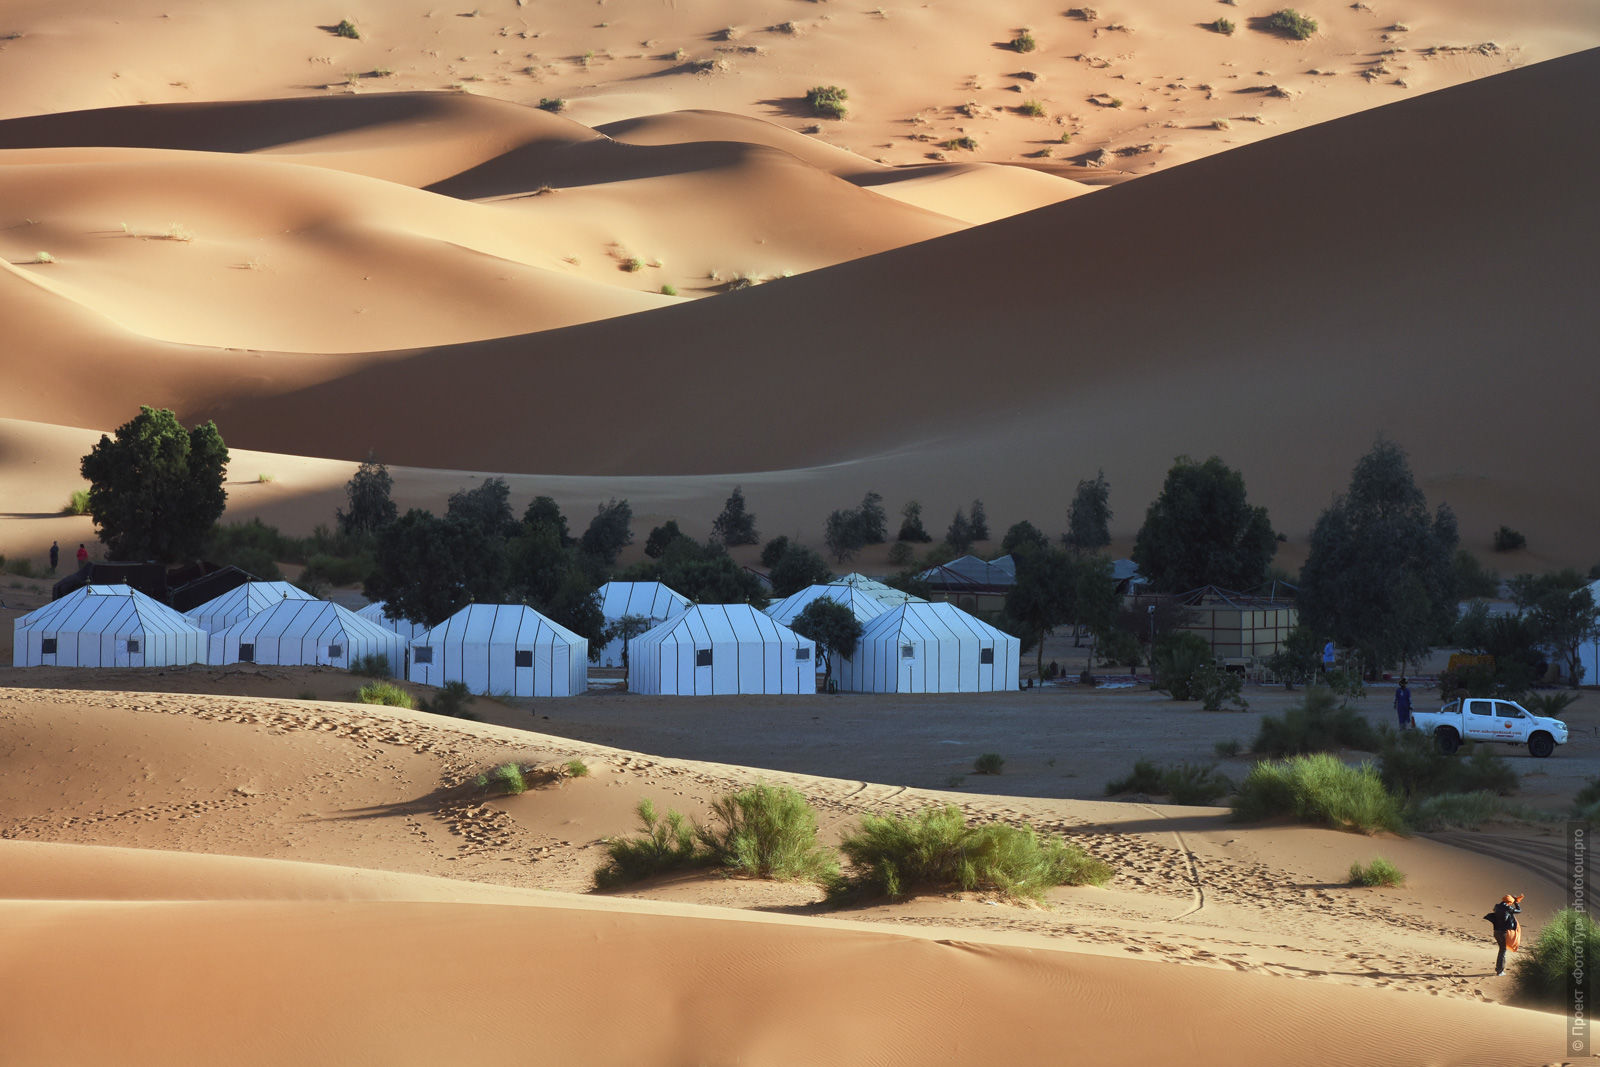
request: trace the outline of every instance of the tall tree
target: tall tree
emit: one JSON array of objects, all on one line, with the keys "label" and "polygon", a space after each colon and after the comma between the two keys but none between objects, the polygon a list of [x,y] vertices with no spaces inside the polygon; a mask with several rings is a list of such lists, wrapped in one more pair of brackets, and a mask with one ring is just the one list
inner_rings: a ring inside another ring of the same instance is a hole
[{"label": "tall tree", "polygon": [[1265,508],[1248,504],[1243,477],[1214,456],[1200,464],[1183,455],[1168,472],[1161,494],[1151,505],[1135,542],[1132,559],[1157,591],[1178,592],[1210,584],[1240,591],[1260,585],[1276,547],[1276,539]]},{"label": "tall tree", "polygon": [[813,550],[801,545],[790,544],[770,569],[769,578],[772,584],[772,596],[782,599],[814,584],[827,584],[834,577],[825,560]]},{"label": "tall tree", "polygon": [[720,543],[713,541],[703,544],[685,536],[669,543],[658,562],[640,564],[629,570],[626,576],[631,580],[658,580],[696,603],[724,604],[751,603],[764,600],[764,590],[759,579],[737,563]]},{"label": "tall tree", "polygon": [[736,486],[726,502],[723,510],[713,522],[712,531],[713,538],[728,546],[756,544],[759,539],[755,523],[755,516],[747,511],[741,487]]},{"label": "tall tree", "polygon": [[824,542],[835,562],[843,563],[851,559],[865,544],[858,511],[854,509],[835,509],[828,517],[825,524]]},{"label": "tall tree", "polygon": [[391,497],[392,479],[385,465],[377,461],[370,452],[345,487],[350,511],[336,510],[336,520],[339,530],[346,535],[371,536],[383,527],[395,521],[398,516],[397,507]]},{"label": "tall tree", "polygon": [[598,506],[596,515],[580,539],[580,551],[596,564],[600,570],[614,565],[623,548],[632,543],[631,523],[632,513],[628,500],[619,501],[613,498],[606,503]]},{"label": "tall tree", "polygon": [[1582,685],[1584,668],[1581,659],[1581,646],[1600,632],[1600,614],[1588,585],[1589,581],[1570,568],[1558,573],[1541,576],[1521,575],[1512,581],[1511,587],[1519,604],[1527,608],[1527,617],[1539,640],[1558,653],[1572,688]]},{"label": "tall tree", "polygon": [[172,411],[141,406],[139,414],[116,430],[114,439],[104,435],[81,461],[81,475],[90,482],[89,507],[99,537],[112,560],[150,560],[169,563],[196,558],[225,507],[227,494],[222,485],[230,453],[214,423],[209,421],[186,432]]},{"label": "tall tree", "polygon": [[959,508],[946,532],[945,543],[958,554],[965,553],[971,546],[974,540],[972,524],[963,510]]},{"label": "tall tree", "polygon": [[931,541],[932,537],[923,526],[921,504],[913,499],[906,504],[902,510],[902,522],[896,540],[907,542],[926,543]]},{"label": "tall tree", "polygon": [[534,498],[525,511],[522,522],[527,529],[550,528],[556,535],[561,547],[568,548],[576,545],[576,540],[570,536],[568,524],[556,501],[549,496],[541,495]]},{"label": "tall tree", "polygon": [[1064,539],[1068,546],[1079,552],[1090,551],[1110,544],[1109,522],[1112,514],[1108,506],[1109,486],[1102,469],[1093,480],[1079,480],[1069,512],[1069,527]]},{"label": "tall tree", "polygon": [[969,522],[972,541],[977,542],[990,540],[990,534],[986,513],[981,499],[974,499],[969,515]]},{"label": "tall tree", "polygon": [[883,544],[887,539],[887,517],[882,503],[883,499],[877,492],[868,490],[857,510],[862,538],[865,544]]},{"label": "tall tree", "polygon": [[1049,547],[1049,539],[1029,521],[1024,520],[1010,526],[1002,541],[1001,547],[1004,554],[1015,554],[1024,547],[1041,549]]},{"label": "tall tree", "polygon": [[1023,651],[1035,650],[1037,676],[1043,678],[1043,641],[1054,628],[1071,620],[1075,604],[1075,577],[1072,560],[1063,549],[1028,545],[1015,554],[1016,578],[1006,596],[1004,612],[1005,628],[1020,638]]},{"label": "tall tree", "polygon": [[485,536],[503,539],[515,533],[518,525],[509,502],[509,485],[502,477],[487,478],[476,488],[458,490],[448,498],[446,516],[448,520],[474,526]]},{"label": "tall tree", "polygon": [[849,658],[855,651],[863,630],[859,620],[846,605],[827,597],[818,597],[810,602],[791,622],[790,627],[797,634],[814,640],[822,651],[825,669],[823,682],[824,690],[828,686],[835,657]]},{"label": "tall tree", "polygon": [[653,528],[647,538],[644,550],[646,556],[652,559],[659,559],[673,542],[686,538],[675,520],[669,520],[663,525]]},{"label": "tall tree", "polygon": [[1416,486],[1404,451],[1394,442],[1380,440],[1356,463],[1348,489],[1318,518],[1311,535],[1309,556],[1299,578],[1300,624],[1332,638],[1336,643],[1358,649],[1369,666],[1382,667],[1419,657],[1448,632],[1456,617],[1455,557],[1459,539],[1453,512],[1443,503],[1430,516],[1423,492]]},{"label": "tall tree", "polygon": [[631,614],[623,616],[605,628],[602,644],[608,644],[619,639],[622,643],[621,664],[625,677],[629,667],[631,643],[632,639],[648,631],[656,625],[654,619],[644,615]]},{"label": "tall tree", "polygon": [[[391,614],[435,626],[474,599],[475,592],[482,591],[481,583],[474,582],[471,572],[488,545],[498,552],[500,545],[484,537],[481,530],[468,523],[447,521],[421,509],[413,509],[379,531],[376,568],[365,584],[365,593],[370,599],[387,601]],[[491,593],[488,599],[499,599]]]}]

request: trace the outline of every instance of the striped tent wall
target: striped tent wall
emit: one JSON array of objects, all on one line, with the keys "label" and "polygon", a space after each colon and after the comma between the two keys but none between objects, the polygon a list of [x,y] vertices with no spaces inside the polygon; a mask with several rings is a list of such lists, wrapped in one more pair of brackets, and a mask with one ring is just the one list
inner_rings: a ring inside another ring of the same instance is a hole
[{"label": "striped tent wall", "polygon": [[862,692],[928,693],[1016,691],[1019,682],[1021,641],[947,603],[909,603],[878,616],[866,624],[855,655],[836,664],[835,672],[840,690]]},{"label": "striped tent wall", "polygon": [[366,605],[355,612],[358,616],[381,627],[394,631],[414,643],[416,638],[426,632],[428,628],[425,624],[404,618],[392,618],[386,613],[387,605],[385,601],[377,601]]},{"label": "striped tent wall", "polygon": [[208,662],[214,666],[243,662],[278,665],[323,665],[348,669],[353,662],[373,656],[385,657],[393,674],[403,673],[408,642],[397,633],[375,625],[339,605],[317,600],[285,600],[211,635]]},{"label": "striped tent wall", "polygon": [[557,697],[577,695],[587,690],[588,640],[524,605],[471,604],[413,640],[408,679],[413,682],[438,686],[457,680],[477,695],[507,694],[523,697]]},{"label": "striped tent wall", "polygon": [[[613,581],[602,585],[597,592],[603,617],[608,625],[631,615],[647,617],[654,625],[665,622],[688,610],[692,601],[660,582],[625,582]],[[619,638],[606,644],[601,651],[598,663],[607,667],[621,666],[624,642]]]},{"label": "striped tent wall", "polygon": [[806,607],[819,598],[831,599],[846,606],[864,624],[889,609],[886,604],[868,592],[850,586],[829,584],[809,586],[766,608],[764,613],[786,627],[792,625],[793,621]]},{"label": "striped tent wall", "polygon": [[138,667],[170,666],[205,662],[206,634],[172,609],[126,585],[92,586],[83,586],[64,597],[14,620],[13,662],[15,666]]},{"label": "striped tent wall", "polygon": [[198,606],[184,615],[188,620],[209,634],[226,628],[284,600],[315,600],[310,594],[287,582],[250,581]]},{"label": "striped tent wall", "polygon": [[630,654],[629,683],[630,692],[665,695],[816,694],[816,642],[801,636],[748,605],[699,605],[634,639]]}]

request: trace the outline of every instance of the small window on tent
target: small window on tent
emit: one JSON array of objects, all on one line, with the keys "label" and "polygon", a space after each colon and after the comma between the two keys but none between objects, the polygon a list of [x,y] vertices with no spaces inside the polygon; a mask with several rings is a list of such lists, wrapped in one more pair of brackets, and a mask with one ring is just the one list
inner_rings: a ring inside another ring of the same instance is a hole
[{"label": "small window on tent", "polygon": [[241,643],[239,647],[239,653],[238,658],[240,662],[251,663],[255,662],[255,649],[253,643]]},{"label": "small window on tent", "polygon": [[58,639],[54,637],[47,637],[41,639],[41,654],[46,655],[53,655],[57,654],[57,643]]},{"label": "small window on tent", "polygon": [[994,662],[994,651],[993,647],[987,647],[980,650],[980,664],[985,665],[992,665]]},{"label": "small window on tent", "polygon": [[432,663],[432,650],[431,646],[419,646],[413,650],[413,657],[414,663],[420,665]]},{"label": "small window on tent", "polygon": [[335,659],[342,658],[344,654],[344,650],[342,645],[334,644],[328,645],[328,655],[330,659]]},{"label": "small window on tent", "polygon": [[900,647],[901,659],[911,659],[915,658],[915,646],[912,644],[902,644]]},{"label": "small window on tent", "polygon": [[128,654],[139,654],[141,647],[139,638],[128,638],[126,644],[126,650]]},{"label": "small window on tent", "polygon": [[533,665],[533,654],[532,650],[524,650],[520,649],[515,651],[515,667],[520,668],[531,668]]},{"label": "small window on tent", "polygon": [[797,647],[795,651],[795,659],[798,661],[809,661],[811,658],[811,649],[807,647]]},{"label": "small window on tent", "polygon": [[713,661],[713,650],[708,648],[706,649],[697,649],[695,655],[696,656],[695,663],[696,667],[708,667],[712,665]]}]

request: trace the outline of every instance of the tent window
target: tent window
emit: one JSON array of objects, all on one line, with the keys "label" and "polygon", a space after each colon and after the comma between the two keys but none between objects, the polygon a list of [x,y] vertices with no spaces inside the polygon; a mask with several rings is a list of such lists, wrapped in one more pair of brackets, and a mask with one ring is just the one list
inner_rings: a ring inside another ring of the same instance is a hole
[{"label": "tent window", "polygon": [[344,653],[342,645],[332,644],[328,646],[328,656],[332,659],[342,658]]},{"label": "tent window", "polygon": [[533,654],[532,650],[516,650],[515,655],[515,666],[518,668],[531,668],[533,665]]},{"label": "tent window", "polygon": [[915,646],[911,644],[904,644],[900,646],[901,659],[911,659],[915,658]]},{"label": "tent window", "polygon": [[414,663],[419,664],[432,664],[432,648],[429,646],[420,646],[414,649]]},{"label": "tent window", "polygon": [[804,647],[797,647],[795,653],[795,659],[798,661],[809,661],[811,658],[811,649]]},{"label": "tent window", "polygon": [[241,643],[239,647],[239,653],[238,658],[240,662],[251,663],[255,661],[255,649],[253,643]]},{"label": "tent window", "polygon": [[985,665],[992,665],[994,662],[994,649],[990,647],[980,649],[980,664]]},{"label": "tent window", "polygon": [[696,667],[707,667],[712,665],[713,659],[713,649],[697,649],[695,655],[695,663]]},{"label": "tent window", "polygon": [[140,651],[140,641],[136,638],[128,638],[126,644],[126,651],[130,654],[138,654]]},{"label": "tent window", "polygon": [[45,655],[53,655],[57,653],[57,638],[53,637],[42,638],[41,645],[41,653]]}]

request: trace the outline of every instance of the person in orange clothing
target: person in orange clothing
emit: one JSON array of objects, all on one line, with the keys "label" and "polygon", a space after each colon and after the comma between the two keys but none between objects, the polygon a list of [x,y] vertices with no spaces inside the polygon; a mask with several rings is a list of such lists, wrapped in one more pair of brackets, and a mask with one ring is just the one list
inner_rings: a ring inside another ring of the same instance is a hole
[{"label": "person in orange clothing", "polygon": [[1517,951],[1520,938],[1519,924],[1516,916],[1520,911],[1520,903],[1523,898],[1522,893],[1514,896],[1507,894],[1484,918],[1493,924],[1495,938],[1498,945],[1495,974],[1497,978],[1504,975],[1506,951]]}]

